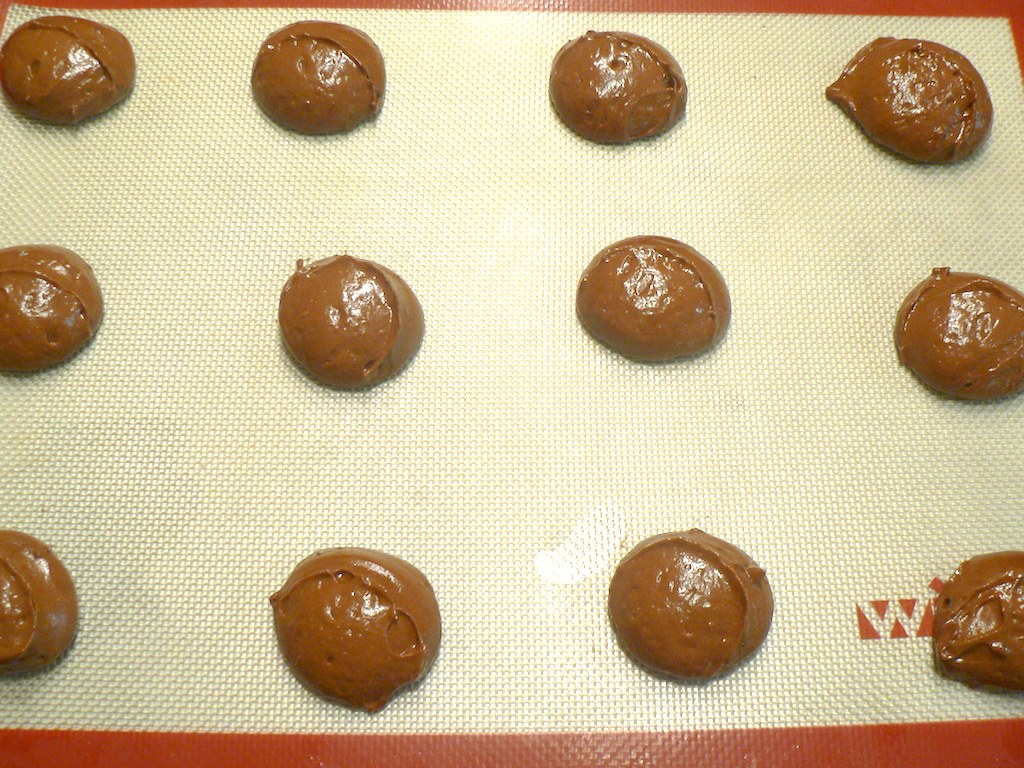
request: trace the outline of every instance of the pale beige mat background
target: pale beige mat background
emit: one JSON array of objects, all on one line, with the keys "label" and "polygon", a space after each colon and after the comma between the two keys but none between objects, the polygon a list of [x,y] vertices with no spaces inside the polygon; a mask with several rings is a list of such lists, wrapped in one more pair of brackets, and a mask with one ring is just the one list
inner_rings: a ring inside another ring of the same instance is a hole
[{"label": "pale beige mat background", "polygon": [[[137,90],[114,112],[73,129],[32,124],[0,108],[0,245],[48,241],[74,249],[94,266],[107,299],[107,315],[95,342],[69,364],[35,376],[0,375],[0,523],[48,540],[76,576],[83,611],[79,638],[69,658],[49,674],[0,683],[0,726],[279,731],[588,730],[794,725],[1019,716],[1021,698],[968,690],[933,673],[928,639],[860,641],[854,607],[871,599],[930,598],[928,583],[977,552],[1023,547],[1022,398],[976,405],[937,398],[898,365],[890,334],[903,296],[936,265],[988,274],[1024,289],[1024,93],[1009,26],[1004,20],[802,16],[187,9],[80,13],[122,29],[139,58]],[[408,558],[432,578],[444,614],[441,657],[425,682],[372,718],[322,702],[297,685],[278,657],[267,599],[306,553],[338,544],[377,547]],[[616,647],[603,610],[607,582],[619,556],[649,534],[697,526],[742,546],[767,569],[777,597],[776,621],[761,653],[729,678],[701,686],[666,683],[634,667]],[[722,345],[699,359],[657,367],[626,362],[587,338],[574,317],[574,287],[590,256],[614,240],[641,233],[675,236],[716,263],[733,293],[733,323]],[[428,331],[420,354],[399,378],[365,393],[332,392],[302,376],[281,346],[276,321],[277,296],[296,262],[342,252],[381,262],[404,276],[424,304]],[[916,166],[875,148],[823,93],[860,46],[881,35],[924,37],[958,48],[983,72],[996,107],[995,129],[977,157],[951,167]],[[549,64],[560,45],[590,29],[624,29],[652,37],[678,56],[691,96],[683,123],[659,140],[623,147],[589,145],[561,126],[546,100]],[[248,71],[261,40],[284,24],[312,16],[352,24],[372,35],[386,58],[388,85],[380,118],[348,135],[314,138],[288,134],[265,119],[251,100]],[[39,12],[14,6],[3,34]]]}]

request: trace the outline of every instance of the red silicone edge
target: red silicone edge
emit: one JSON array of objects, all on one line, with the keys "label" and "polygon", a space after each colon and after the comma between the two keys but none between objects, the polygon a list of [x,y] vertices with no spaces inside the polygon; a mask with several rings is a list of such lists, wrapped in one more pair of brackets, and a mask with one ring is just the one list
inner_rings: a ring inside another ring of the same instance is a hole
[{"label": "red silicone edge", "polygon": [[[440,10],[517,10],[595,12],[675,12],[792,13],[908,16],[1010,17],[1019,9],[1016,0],[318,0],[66,0],[27,0],[18,4],[47,8],[105,8],[132,9],[170,7],[255,7],[392,8]],[[10,0],[5,0],[2,5],[11,5]]]},{"label": "red silicone edge", "polygon": [[[1024,719],[815,727],[656,732],[609,732],[530,734],[373,734],[343,735],[183,733],[18,729],[0,730],[0,768],[138,768],[279,768],[298,765],[320,768],[400,768],[454,766],[461,768],[609,768],[679,766],[693,762],[707,768],[734,766],[784,766],[788,768],[935,768],[938,764],[966,768],[1024,768]],[[1021,68],[1024,73],[1024,2],[1009,0],[903,0],[898,5],[888,0],[557,0],[311,0],[320,8],[397,8],[431,10],[514,10],[598,12],[667,12],[802,13],[868,15],[998,17],[1009,19]],[[310,7],[310,0],[181,0],[71,0],[23,3],[41,8],[134,9],[169,7]],[[0,0],[0,26],[5,20],[9,1]]]},{"label": "red silicone edge", "polygon": [[98,766],[105,768],[281,768],[289,766],[314,766],[318,768],[399,768],[456,766],[463,768],[625,768],[630,765],[651,768],[697,765],[709,768],[752,766],[795,768],[934,768],[939,765],[960,768],[1019,768],[1024,765],[1024,719],[874,725],[637,733],[463,734],[363,735],[236,734],[16,730],[0,731],[0,768],[82,768]]}]

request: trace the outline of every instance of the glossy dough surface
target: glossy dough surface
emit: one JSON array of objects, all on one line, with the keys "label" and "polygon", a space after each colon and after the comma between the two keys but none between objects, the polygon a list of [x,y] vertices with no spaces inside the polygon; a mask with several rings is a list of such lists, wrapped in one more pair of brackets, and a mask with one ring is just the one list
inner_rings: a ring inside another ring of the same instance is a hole
[{"label": "glossy dough surface", "polygon": [[636,661],[657,672],[682,679],[706,679],[726,674],[760,647],[769,630],[774,606],[772,592],[764,572],[750,557],[736,547],[698,530],[654,536],[637,545],[620,563],[610,583],[608,603],[611,623],[623,647]]},{"label": "glossy dough surface", "polygon": [[937,597],[934,619],[933,640],[936,659],[940,669],[944,674],[972,685],[1024,690],[1024,552],[1008,551],[976,556],[962,563]]},{"label": "glossy dough surface", "polygon": [[33,371],[47,368],[68,359],[81,349],[95,334],[103,317],[103,299],[92,268],[80,257],[67,249],[48,245],[28,245],[0,250],[0,370]]},{"label": "glossy dough surface", "polygon": [[303,21],[288,26],[274,33],[264,41],[257,56],[251,75],[251,85],[256,101],[267,116],[282,127],[304,134],[326,134],[351,130],[380,111],[385,87],[385,68],[381,53],[372,40],[360,30],[341,24],[318,21]]},{"label": "glossy dough surface", "polygon": [[379,264],[342,255],[299,266],[282,291],[279,308],[279,320],[285,344],[296,360],[315,378],[332,386],[354,388],[376,384],[398,373],[419,349],[424,334],[424,317],[418,299],[402,278]]},{"label": "glossy dough surface", "polygon": [[659,361],[697,354],[711,347],[725,333],[731,314],[730,297],[724,280],[714,265],[689,246],[667,237],[640,236],[620,241],[599,252],[586,268],[577,289],[577,314],[582,324],[591,335],[624,356],[643,361]]},{"label": "glossy dough surface", "polygon": [[895,339],[900,361],[914,372],[925,385],[941,393],[962,399],[987,400],[1017,393],[1024,389],[1024,295],[1002,281],[976,274],[953,272],[946,268],[937,268],[906,297],[898,313],[895,329]]},{"label": "glossy dough surface", "polygon": [[549,86],[550,99],[558,116],[572,130],[584,138],[601,143],[624,143],[664,133],[678,122],[685,108],[687,92],[685,81],[676,59],[662,46],[641,36],[623,32],[591,32],[563,46],[554,59]]},{"label": "glossy dough surface", "polygon": [[117,30],[90,20],[67,16],[49,16],[32,20],[15,29],[0,50],[0,81],[9,100],[17,111],[29,117],[55,124],[74,124],[108,109],[122,100],[132,91],[135,79],[135,58],[130,42]]},{"label": "glossy dough surface", "polygon": [[0,674],[31,671],[48,666],[58,660],[71,645],[77,630],[78,608],[76,591],[70,575],[62,563],[47,545],[31,536],[15,531],[0,531]]},{"label": "glossy dough surface", "polygon": [[877,143],[912,160],[930,163],[947,163],[967,157],[982,143],[989,132],[993,115],[992,103],[986,86],[980,74],[963,55],[940,44],[921,40],[880,38],[858,52],[835,83],[827,88],[826,97],[836,103]]},{"label": "glossy dough surface", "polygon": [[321,696],[373,712],[383,707],[397,690],[424,677],[440,648],[441,617],[432,587],[425,576],[412,565],[393,555],[361,548],[339,548],[317,552],[299,563],[281,590],[270,598],[279,645],[288,664],[302,682]]}]

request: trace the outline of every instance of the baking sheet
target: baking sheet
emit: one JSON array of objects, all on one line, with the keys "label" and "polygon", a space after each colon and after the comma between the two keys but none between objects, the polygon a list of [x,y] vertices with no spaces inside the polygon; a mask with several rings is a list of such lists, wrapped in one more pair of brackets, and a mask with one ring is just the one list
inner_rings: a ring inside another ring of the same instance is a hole
[{"label": "baking sheet", "polygon": [[[1017,717],[1020,697],[973,691],[934,675],[928,638],[861,640],[855,611],[879,600],[917,599],[910,635],[933,591],[929,584],[975,552],[1022,547],[1021,398],[983,404],[951,402],[928,393],[897,363],[890,330],[902,297],[936,265],[984,273],[1024,288],[1021,232],[1024,94],[1008,21],[996,18],[195,8],[76,12],[120,28],[135,45],[139,75],[134,95],[108,115],[73,129],[36,125],[1,109],[0,244],[52,242],[74,249],[95,267],[108,307],[96,341],[72,362],[41,375],[0,375],[0,494],[4,524],[48,541],[77,577],[83,621],[72,655],[50,673],[1,683],[0,727],[147,730],[388,733],[710,729]],[[297,684],[278,658],[266,599],[309,551],[339,545],[375,546],[411,560],[433,580],[445,622],[441,656],[426,681],[371,718],[315,699]],[[615,645],[604,614],[605,589],[617,559],[646,535],[697,526],[747,549],[766,569],[776,594],[776,622],[761,652],[729,678],[696,687],[657,679],[632,666]],[[722,345],[696,360],[651,367],[623,361],[588,338],[573,317],[574,286],[590,257],[610,242],[643,232],[679,238],[716,263],[733,293],[733,323]],[[333,392],[310,381],[293,366],[277,337],[276,299],[295,262],[343,252],[381,262],[403,275],[423,302],[428,330],[421,353],[399,378],[364,393]],[[993,132],[979,155],[951,167],[913,166],[872,146],[822,93],[861,45],[880,35],[923,37],[960,49],[985,76],[996,110]],[[656,39],[677,56],[691,91],[685,118],[668,136],[629,147],[592,146],[563,129],[546,100],[547,71],[557,48],[588,29],[625,29]],[[378,120],[346,136],[300,137],[276,128],[253,105],[247,76],[258,45],[272,30],[303,17],[335,20],[364,29],[383,49],[389,79]],[[40,11],[12,4],[3,35]]]}]

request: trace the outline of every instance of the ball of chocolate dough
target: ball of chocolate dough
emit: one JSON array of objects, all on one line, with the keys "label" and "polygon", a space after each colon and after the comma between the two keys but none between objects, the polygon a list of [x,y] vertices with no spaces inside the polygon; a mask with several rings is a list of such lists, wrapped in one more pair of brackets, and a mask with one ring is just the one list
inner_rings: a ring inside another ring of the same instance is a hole
[{"label": "ball of chocolate dough", "polygon": [[967,157],[981,144],[989,133],[993,114],[992,103],[982,77],[963,55],[940,44],[914,39],[879,38],[858,52],[835,83],[826,89],[827,98],[836,103],[878,144],[912,160],[928,163],[948,163]]},{"label": "ball of chocolate dough", "polygon": [[685,108],[687,89],[680,67],[672,55],[659,44],[638,35],[622,32],[590,32],[562,47],[554,59],[549,84],[550,99],[556,112],[565,125],[582,137],[598,143],[619,144],[664,133],[679,121]]},{"label": "ball of chocolate dough", "polygon": [[264,41],[256,58],[251,77],[252,90],[259,106],[268,117],[282,127],[303,134],[328,134],[351,130],[380,111],[385,87],[385,68],[381,53],[372,40],[360,30],[341,24],[319,21],[302,21],[278,30]]},{"label": "ball of chocolate dough", "polygon": [[135,58],[129,41],[117,30],[90,20],[67,16],[48,16],[29,21],[15,29],[0,49],[0,82],[13,108],[26,116],[50,123],[74,124],[105,111],[125,98],[133,89],[135,78]]},{"label": "ball of chocolate dough", "polygon": [[696,529],[684,532],[662,534],[643,541],[621,561],[611,580],[608,602],[610,621],[623,647],[638,663],[656,672],[681,679],[708,679],[726,674],[758,649],[769,631],[774,607],[772,592],[764,571],[749,556],[730,544]]},{"label": "ball of chocolate dough", "polygon": [[619,241],[599,252],[587,267],[578,286],[576,303],[578,318],[590,334],[620,354],[641,361],[655,362],[699,354],[719,340],[728,326],[731,310],[729,294],[722,276],[712,264],[691,247],[673,239],[655,236],[640,236]]},{"label": "ball of chocolate dough", "polygon": [[411,564],[393,555],[362,548],[338,548],[317,552],[299,563],[281,590],[270,598],[279,646],[289,666],[301,682],[318,694],[352,707],[375,711],[383,707],[397,690],[424,677],[438,653],[441,636],[441,616],[433,590],[427,578]]},{"label": "ball of chocolate dough", "polygon": [[424,332],[424,317],[419,301],[402,278],[379,264],[342,255],[307,264],[301,263],[282,291],[279,308],[279,321],[286,347],[302,367],[321,382],[341,388],[356,388],[376,384],[398,373],[419,350]]},{"label": "ball of chocolate dough", "polygon": [[97,331],[103,316],[103,302],[98,283],[90,266],[76,254],[66,249],[49,245],[27,245],[0,250],[0,370],[15,371],[35,371],[55,365],[71,357],[85,345]]},{"label": "ball of chocolate dough", "polygon": [[973,686],[987,686],[1024,691],[1024,551],[1006,551],[976,556],[962,563],[938,595],[934,616],[933,645],[938,668],[945,675]]},{"label": "ball of chocolate dough", "polygon": [[65,654],[76,634],[78,613],[76,590],[68,570],[47,545],[31,536],[17,531],[0,530],[0,674],[10,674],[35,670],[51,665]]},{"label": "ball of chocolate dough", "polygon": [[976,400],[987,400],[1018,393],[1024,388],[1024,295],[1003,282],[976,274],[953,272],[948,268],[937,268],[906,297],[898,313],[895,329],[895,339],[900,361],[931,389],[956,398]]}]

